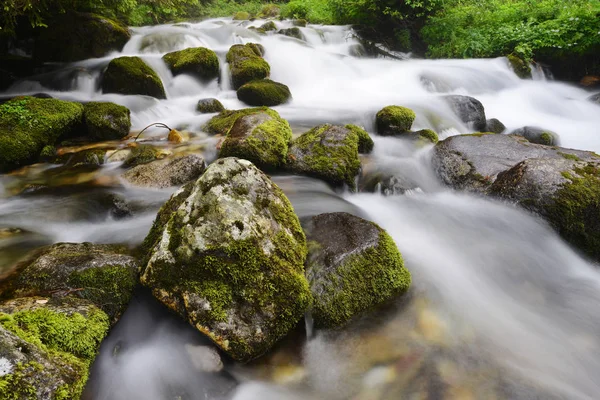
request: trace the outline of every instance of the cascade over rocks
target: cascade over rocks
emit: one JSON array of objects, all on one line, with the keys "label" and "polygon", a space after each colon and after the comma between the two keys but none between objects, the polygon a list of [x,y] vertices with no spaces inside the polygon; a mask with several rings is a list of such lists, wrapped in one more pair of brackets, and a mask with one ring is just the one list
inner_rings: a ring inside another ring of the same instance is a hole
[{"label": "cascade over rocks", "polygon": [[532,143],[546,145],[559,145],[559,138],[558,134],[548,130],[542,128],[536,127],[527,126],[522,128],[517,129],[511,132],[510,135],[517,135],[523,137]]},{"label": "cascade over rocks", "polygon": [[248,161],[234,158],[226,158],[215,161],[196,182],[187,184],[164,205],[143,245],[143,250],[148,249],[147,262],[142,269],[141,283],[150,288],[156,298],[207,336],[236,361],[249,361],[265,353],[296,325],[312,301],[303,269],[306,253],[305,236],[289,201],[278,187],[263,173]]},{"label": "cascade over rocks", "polygon": [[263,53],[258,45],[250,43],[245,45],[233,45],[228,52],[226,56],[226,60],[230,64],[230,68],[232,77],[232,83],[235,90],[239,89],[243,85],[251,81],[268,78],[270,73],[270,66],[262,57]]},{"label": "cascade over rocks", "polygon": [[207,98],[203,99],[200,99],[197,104],[196,110],[200,113],[216,113],[221,112],[225,110],[225,108],[222,103],[218,100],[214,98]]},{"label": "cascade over rocks", "polygon": [[143,61],[140,57],[135,56],[133,57],[121,57],[113,59],[109,64],[102,78],[102,91],[105,93],[114,93],[126,95],[145,95],[161,99],[166,99],[166,94],[161,80],[154,70]]},{"label": "cascade over rocks", "polygon": [[237,91],[237,96],[240,101],[252,106],[276,106],[288,102],[291,97],[291,93],[289,89],[286,85],[266,79],[257,79],[244,84]]},{"label": "cascade over rocks", "polygon": [[163,56],[163,59],[174,75],[187,74],[191,75],[203,81],[208,81],[218,78],[220,71],[218,58],[215,52],[209,49],[201,47],[190,48],[169,53]]},{"label": "cascade over rocks", "polygon": [[442,97],[449,105],[454,112],[460,119],[464,123],[478,132],[485,131],[487,124],[484,107],[480,101],[472,97],[459,95],[447,95]]},{"label": "cascade over rocks", "polygon": [[197,155],[191,155],[154,161],[136,166],[123,173],[122,178],[133,185],[143,187],[160,188],[164,188],[183,185],[200,177],[206,168],[206,164],[203,158]]},{"label": "cascade over rocks", "polygon": [[100,141],[109,140],[120,139],[128,135],[131,127],[130,110],[123,106],[112,103],[104,102],[91,102],[84,105],[84,112],[83,116],[85,125],[90,136],[95,139]]}]

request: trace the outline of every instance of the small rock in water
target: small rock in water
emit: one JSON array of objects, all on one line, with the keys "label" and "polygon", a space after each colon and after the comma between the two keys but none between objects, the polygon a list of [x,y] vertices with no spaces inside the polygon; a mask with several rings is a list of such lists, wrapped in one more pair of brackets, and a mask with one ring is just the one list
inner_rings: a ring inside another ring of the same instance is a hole
[{"label": "small rock in water", "polygon": [[509,134],[514,135],[521,136],[528,140],[529,142],[539,144],[553,146],[559,145],[559,136],[554,132],[539,127],[525,126],[527,127],[520,128],[513,131]]},{"label": "small rock in water", "polygon": [[394,105],[395,106],[388,106],[379,111],[376,116],[376,121],[377,133],[384,136],[388,136],[401,134],[409,132],[416,117],[414,111],[408,108]]}]

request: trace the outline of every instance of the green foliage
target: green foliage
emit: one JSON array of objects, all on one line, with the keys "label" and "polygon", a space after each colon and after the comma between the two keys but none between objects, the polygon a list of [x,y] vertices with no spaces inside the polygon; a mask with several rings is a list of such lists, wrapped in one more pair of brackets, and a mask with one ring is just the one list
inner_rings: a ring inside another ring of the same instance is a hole
[{"label": "green foliage", "polygon": [[338,22],[335,18],[331,0],[293,0],[282,7],[281,14],[284,18],[301,19],[316,24],[334,24]]}]

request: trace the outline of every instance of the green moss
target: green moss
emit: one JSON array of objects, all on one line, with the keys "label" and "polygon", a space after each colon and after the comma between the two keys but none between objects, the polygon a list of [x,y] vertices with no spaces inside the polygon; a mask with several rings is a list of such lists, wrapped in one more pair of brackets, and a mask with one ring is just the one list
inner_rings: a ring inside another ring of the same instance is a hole
[{"label": "green moss", "polygon": [[100,140],[111,140],[120,139],[128,135],[131,125],[130,114],[130,110],[123,106],[117,104],[105,102],[89,102],[84,107],[84,121],[89,134],[92,138]]},{"label": "green moss", "polygon": [[382,135],[389,135],[398,134],[410,131],[413,123],[416,117],[414,111],[408,108],[399,106],[388,106],[377,112],[376,119],[377,132]]},{"label": "green moss", "polygon": [[581,159],[577,156],[573,154],[570,154],[562,152],[558,152],[558,154],[562,156],[564,158],[570,160],[577,161],[581,161]]},{"label": "green moss", "polygon": [[250,44],[245,45],[236,45],[232,46],[227,54],[226,59],[230,66],[232,77],[232,82],[233,86],[236,90],[246,83],[255,80],[268,78],[270,71],[270,65],[258,54],[256,45]]},{"label": "green moss", "polygon": [[280,7],[274,4],[268,4],[264,6],[263,7],[258,15],[258,18],[274,18],[280,15]]},{"label": "green moss", "polygon": [[507,56],[509,62],[512,68],[516,75],[522,79],[527,79],[532,77],[532,73],[531,68],[528,63],[517,55],[513,53]]},{"label": "green moss", "polygon": [[0,377],[0,398],[4,400],[37,400],[37,391],[31,382],[37,370],[35,363],[18,363],[13,372]]},{"label": "green moss", "polygon": [[344,127],[354,132],[358,137],[359,142],[358,143],[358,149],[359,153],[363,153],[366,154],[372,152],[374,146],[374,142],[366,131],[361,127],[351,124],[349,124]]},{"label": "green moss", "polygon": [[539,144],[548,145],[553,145],[554,143],[554,139],[553,135],[547,132],[543,132],[540,136],[540,139]]},{"label": "green moss", "polygon": [[215,52],[209,49],[201,47],[191,48],[166,54],[163,59],[172,71],[174,75],[185,74],[193,75],[204,81],[218,78],[220,70],[218,57]]},{"label": "green moss", "polygon": [[260,79],[258,80],[254,80],[243,85],[237,90],[237,96],[240,101],[252,106],[276,106],[287,102],[292,97],[289,89],[286,85],[266,79]]},{"label": "green moss", "polygon": [[45,162],[50,162],[55,159],[54,158],[56,154],[56,147],[52,145],[46,145],[48,146],[44,146],[40,154],[40,161]]},{"label": "green moss", "polygon": [[277,27],[273,21],[268,21],[259,27],[259,31],[260,30],[264,32],[273,31],[277,30]]},{"label": "green moss", "polygon": [[154,161],[160,158],[160,152],[155,148],[149,145],[140,145],[132,148],[131,152],[125,160],[123,166],[128,168],[147,163]]},{"label": "green moss", "polygon": [[266,107],[257,107],[255,108],[250,108],[238,110],[227,110],[223,111],[209,121],[203,128],[207,133],[226,135],[229,131],[237,119],[242,116],[263,112],[268,114],[274,118],[281,118],[277,112]]},{"label": "green moss", "polygon": [[432,130],[428,129],[425,129],[415,132],[418,136],[421,139],[427,142],[434,143],[432,144],[437,144],[439,140],[437,133]]},{"label": "green moss", "polygon": [[250,14],[247,12],[242,11],[235,13],[233,17],[233,20],[247,20],[250,18]]},{"label": "green moss", "polygon": [[152,68],[147,65],[140,57],[120,57],[112,60],[104,74],[102,80],[102,88],[104,93],[116,93],[126,95],[145,95],[154,97],[160,99],[166,99],[166,94],[161,79]]}]

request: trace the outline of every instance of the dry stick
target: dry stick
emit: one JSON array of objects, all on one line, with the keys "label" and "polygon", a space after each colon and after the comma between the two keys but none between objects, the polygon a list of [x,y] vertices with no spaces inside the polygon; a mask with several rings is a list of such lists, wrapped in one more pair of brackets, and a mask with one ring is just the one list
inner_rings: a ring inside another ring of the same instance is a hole
[{"label": "dry stick", "polygon": [[[167,129],[170,131],[172,130],[170,127],[163,123],[152,123],[141,130],[138,134],[134,139],[134,142],[137,142],[137,140],[141,135],[143,132],[150,128],[154,126]],[[107,156],[107,161],[113,156],[120,151],[125,149],[118,149],[112,154],[108,157]]]}]

